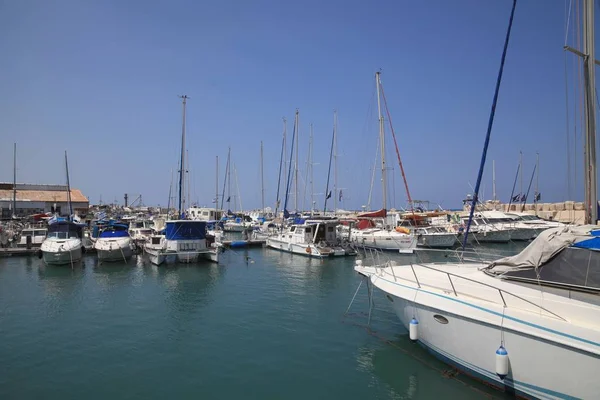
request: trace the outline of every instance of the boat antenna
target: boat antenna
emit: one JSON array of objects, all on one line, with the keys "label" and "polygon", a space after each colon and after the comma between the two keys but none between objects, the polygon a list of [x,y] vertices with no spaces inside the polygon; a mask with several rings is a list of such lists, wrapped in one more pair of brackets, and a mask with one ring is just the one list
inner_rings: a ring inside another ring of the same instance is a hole
[{"label": "boat antenna", "polygon": [[478,195],[484,170],[490,138],[494,120],[495,113],[504,66],[512,27],[517,0],[513,0],[513,3],[504,45],[501,60],[501,62],[498,75],[487,129],[478,175],[470,209],[468,222],[466,226],[462,247],[463,251],[465,249],[471,224],[478,199]]}]

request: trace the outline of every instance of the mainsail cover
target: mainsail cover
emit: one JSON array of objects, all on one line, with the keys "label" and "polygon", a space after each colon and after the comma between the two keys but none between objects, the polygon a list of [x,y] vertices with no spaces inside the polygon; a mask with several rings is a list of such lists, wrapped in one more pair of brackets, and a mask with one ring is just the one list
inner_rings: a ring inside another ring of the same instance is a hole
[{"label": "mainsail cover", "polygon": [[583,226],[567,226],[556,228],[551,228],[540,233],[538,237],[526,248],[520,253],[516,255],[500,259],[495,261],[485,268],[486,272],[496,274],[500,274],[508,272],[538,268],[547,263],[566,248],[572,246],[589,248],[585,243],[595,242],[599,227],[594,225],[585,225]]}]

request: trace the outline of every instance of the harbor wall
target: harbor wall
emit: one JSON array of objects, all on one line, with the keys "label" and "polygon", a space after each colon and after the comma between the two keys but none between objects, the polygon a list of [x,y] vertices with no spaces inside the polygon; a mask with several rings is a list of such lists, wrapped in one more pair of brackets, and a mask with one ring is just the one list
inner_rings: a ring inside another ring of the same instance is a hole
[{"label": "harbor wall", "polygon": [[[584,224],[585,218],[584,204],[581,202],[568,201],[555,203],[545,203],[523,204],[505,204],[498,201],[488,201],[477,208],[483,210],[493,210],[505,212],[521,212],[538,216],[544,219],[557,221],[565,223],[580,224]],[[470,205],[465,205],[465,211],[468,211]]]}]

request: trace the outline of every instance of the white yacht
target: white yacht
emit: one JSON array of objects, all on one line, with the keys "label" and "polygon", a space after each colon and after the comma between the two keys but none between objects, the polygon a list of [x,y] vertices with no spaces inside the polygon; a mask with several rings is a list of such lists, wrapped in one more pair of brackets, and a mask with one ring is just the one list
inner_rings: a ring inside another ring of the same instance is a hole
[{"label": "white yacht", "polygon": [[537,237],[537,235],[547,229],[565,226],[565,224],[557,221],[550,221],[544,220],[537,216],[532,214],[513,212],[509,212],[511,213],[506,213],[507,216],[513,218],[519,225],[528,227],[534,231],[534,237]]},{"label": "white yacht", "polygon": [[457,235],[440,226],[423,226],[414,228],[413,233],[417,239],[417,246],[429,248],[452,248],[456,243],[457,239]]},{"label": "white yacht", "polygon": [[597,226],[555,228],[546,230],[519,254],[490,263],[463,264],[415,264],[398,266],[391,262],[380,265],[366,266],[358,259],[355,270],[369,279],[373,285],[385,292],[398,317],[409,331],[411,339],[419,342],[440,359],[488,383],[521,396],[545,399],[572,398],[596,398],[600,388],[597,371],[600,366],[600,258],[600,231]]},{"label": "white yacht", "polygon": [[[511,229],[499,223],[489,223],[486,219],[474,217],[471,222],[470,231],[470,236],[472,235],[474,242],[503,243],[508,243],[511,239]],[[468,218],[463,218],[463,226],[467,226]],[[460,232],[462,233],[462,228]]]},{"label": "white yacht", "polygon": [[148,256],[151,263],[157,265],[161,265],[166,259],[166,239],[164,233],[159,233],[152,234],[149,238],[144,244],[144,251]]},{"label": "white yacht", "polygon": [[17,245],[19,247],[29,247],[27,246],[37,247],[41,246],[46,237],[48,230],[45,226],[39,225],[33,225],[25,227],[21,230],[20,235],[20,239]]},{"label": "white yacht", "polygon": [[94,243],[94,248],[97,253],[98,260],[102,262],[107,261],[126,261],[131,258],[133,251],[132,240],[128,232],[128,226],[124,224],[110,223],[103,227],[100,232]]},{"label": "white yacht", "polygon": [[499,211],[478,211],[474,213],[475,217],[483,220],[487,224],[491,225],[499,231],[508,230],[510,231],[510,240],[524,241],[532,239],[537,235],[536,230],[531,226],[521,223],[518,219]]},{"label": "white yacht", "polygon": [[51,265],[72,265],[82,259],[83,248],[82,241],[82,226],[66,220],[60,220],[49,225],[47,235],[40,248],[41,256],[46,264]]},{"label": "white yacht", "polygon": [[242,232],[248,229],[252,229],[257,224],[249,218],[237,217],[234,219],[229,219],[223,222],[223,230],[226,232]]},{"label": "white yacht", "polygon": [[171,263],[177,262],[186,263],[196,262],[200,258],[206,259],[218,263],[219,255],[221,251],[220,247],[215,244],[209,246],[206,239],[207,227],[206,221],[196,220],[174,220],[166,222],[164,248],[161,254],[165,256],[164,261]]},{"label": "white yacht", "polygon": [[300,224],[293,224],[286,228],[271,235],[266,238],[266,243],[268,247],[281,251],[313,257],[345,256],[357,254],[349,245],[344,244],[337,238],[337,232],[338,220],[318,219],[320,220],[306,220]]}]

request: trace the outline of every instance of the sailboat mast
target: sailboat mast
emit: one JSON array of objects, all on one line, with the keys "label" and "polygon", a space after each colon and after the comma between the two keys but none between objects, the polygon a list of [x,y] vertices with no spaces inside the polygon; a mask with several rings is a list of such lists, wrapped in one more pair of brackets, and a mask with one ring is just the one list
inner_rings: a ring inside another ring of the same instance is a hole
[{"label": "sailboat mast", "polygon": [[[228,175],[227,179],[228,189],[228,198],[227,196],[228,210],[232,209],[231,208],[230,204],[231,198],[231,161],[230,156],[231,152],[231,148],[229,146],[228,151]],[[235,201],[234,203],[234,209],[235,207]]]},{"label": "sailboat mast", "polygon": [[384,120],[381,112],[380,89],[380,73],[379,70],[376,74],[376,80],[377,100],[379,123],[380,149],[381,153],[381,168],[382,194],[383,198],[382,201],[383,209],[387,210],[387,193],[386,172],[385,149],[384,124]]},{"label": "sailboat mast", "polygon": [[597,184],[596,155],[596,108],[595,85],[595,71],[594,4],[594,0],[584,0],[583,17],[583,30],[584,34],[583,47],[583,52],[586,56],[584,59],[584,67],[585,133],[584,172],[585,170],[585,203],[586,209],[585,222],[588,224],[596,224],[598,217]]},{"label": "sailboat mast", "polygon": [[13,162],[13,192],[12,213],[14,218],[16,215],[16,195],[17,191],[16,186],[16,151],[17,145],[18,144],[14,143]]},{"label": "sailboat mast", "polygon": [[69,210],[69,218],[71,218],[73,214],[72,204],[71,199],[71,193],[69,177],[69,173],[67,155],[67,151],[65,151],[65,166],[66,170],[67,188],[67,199]]},{"label": "sailboat mast", "polygon": [[263,157],[263,141],[261,141],[260,144],[260,163],[261,183],[261,212],[264,213],[265,207],[265,201],[264,178]]},{"label": "sailboat mast", "polygon": [[219,202],[218,204],[219,194],[219,158],[217,154],[216,159],[216,172],[215,201],[215,219],[217,219],[218,210]]},{"label": "sailboat mast", "polygon": [[239,211],[242,212],[243,212],[243,207],[239,189],[239,185],[238,180],[237,170],[235,164],[233,164],[234,172],[235,179],[236,185],[237,196],[239,204]]},{"label": "sailboat mast", "polygon": [[299,141],[299,112],[300,111],[296,110],[295,119],[296,131],[295,144],[296,148],[295,155],[295,211],[298,212],[298,193],[299,195],[298,186],[298,166],[299,158],[298,160],[299,151],[298,153]]},{"label": "sailboat mast", "polygon": [[188,97],[187,95],[178,96],[182,99],[183,110],[182,123],[182,133],[180,162],[179,179],[179,189],[178,212],[178,218],[181,218],[182,212],[185,206],[185,197],[184,193],[185,175],[184,177],[185,169],[185,145],[186,123],[186,104]]},{"label": "sailboat mast", "polygon": [[334,215],[338,208],[338,196],[337,179],[338,175],[337,164],[337,110],[334,110],[334,134],[333,132],[334,140],[333,148],[334,170],[334,183],[333,187],[334,205]]},{"label": "sailboat mast", "polygon": [[519,194],[521,199],[524,195],[523,190],[523,178],[522,155],[522,151],[520,151],[519,167],[520,173],[520,190]]},{"label": "sailboat mast", "polygon": [[187,193],[187,203],[188,207],[191,206],[191,189],[192,189],[190,181],[191,181],[190,177],[189,160],[189,152],[186,148],[186,165],[187,183],[186,187]]},{"label": "sailboat mast", "polygon": [[493,199],[495,202],[497,198],[496,193],[496,175],[495,164],[495,160],[493,160],[492,163],[492,167],[493,193]]},{"label": "sailboat mast", "polygon": [[[539,191],[539,153],[536,153],[536,183],[534,197],[534,203],[537,203],[538,199]],[[537,211],[537,206],[536,208],[536,213]]]},{"label": "sailboat mast", "polygon": [[310,137],[309,148],[309,156],[310,154],[309,162],[310,174],[309,176],[311,189],[311,193],[310,197],[311,201],[310,207],[311,211],[311,216],[312,216],[314,208],[315,201],[314,200],[314,178],[313,151],[313,127],[311,123]]}]

